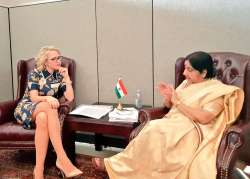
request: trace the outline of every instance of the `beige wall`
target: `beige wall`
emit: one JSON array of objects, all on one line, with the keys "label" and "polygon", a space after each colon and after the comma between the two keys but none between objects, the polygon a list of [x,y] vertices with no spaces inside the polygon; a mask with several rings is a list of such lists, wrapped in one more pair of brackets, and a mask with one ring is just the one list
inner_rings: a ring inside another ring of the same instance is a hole
[{"label": "beige wall", "polygon": [[41,3],[49,2],[64,1],[62,0],[0,0],[0,6],[11,7],[18,6],[27,5]]},{"label": "beige wall", "polygon": [[150,104],[161,105],[162,101],[154,87],[161,79],[172,84],[174,80],[174,63],[177,57],[186,55],[196,50],[213,51],[230,51],[249,54],[250,37],[248,33],[250,29],[250,23],[247,19],[250,15],[250,2],[243,0],[234,1],[214,0],[206,1],[182,0],[146,0],[142,1],[126,0],[71,0],[66,1],[22,7],[10,8],[13,57],[13,66],[15,70],[17,60],[21,58],[28,58],[34,56],[40,47],[46,44],[53,44],[59,47],[65,55],[74,58],[77,63],[77,80],[76,89],[77,103],[91,103],[98,100],[102,102],[117,102],[112,90],[119,75],[123,77],[124,82],[127,87],[129,95],[124,99],[124,103],[134,103],[135,89],[142,89],[144,104]]},{"label": "beige wall", "polygon": [[9,1],[5,0],[0,0],[0,6],[8,7],[9,5]]},{"label": "beige wall", "polygon": [[8,9],[6,8],[0,7],[0,53],[0,89],[1,93],[0,97],[0,101],[10,100],[13,98],[12,95],[12,81],[11,68],[10,49],[9,32],[8,13]]},{"label": "beige wall", "polygon": [[153,100],[152,91],[152,24],[151,20],[152,14],[151,8],[152,6],[150,1],[134,1],[122,0],[118,1],[110,0],[97,0],[97,26],[98,32],[97,36],[98,41],[99,77],[99,81],[100,101],[111,102],[116,102],[116,96],[114,93],[114,88],[116,80],[121,76],[128,91],[128,96],[122,100],[125,103],[134,103],[136,89],[141,89],[144,99],[143,99],[146,104],[152,104]]},{"label": "beige wall", "polygon": [[[154,0],[154,44],[155,54],[154,58],[155,66],[154,70],[155,72],[155,83],[164,80],[173,84],[174,78],[174,62],[178,56],[185,56],[192,51],[202,50],[210,52],[215,51],[230,51],[242,53],[250,55],[250,36],[248,35],[250,31],[250,22],[247,17],[250,17],[250,1],[241,0],[235,1],[213,0],[207,1],[203,1],[185,0],[187,1],[177,0],[174,1],[170,0]],[[156,92],[155,95],[156,105],[161,104],[160,96]]]},{"label": "beige wall", "polygon": [[[18,60],[34,57],[38,51],[42,46],[51,44],[61,49],[63,55],[75,59],[77,64],[76,79],[77,83],[76,85],[77,103],[92,103],[97,101],[97,64],[96,41],[95,10],[95,5],[93,0],[75,0],[71,1],[68,1],[30,6],[10,8],[10,13],[13,56],[13,66],[16,66]],[[16,71],[14,71],[14,76],[16,75]],[[16,80],[15,82],[15,89],[16,87]]]}]

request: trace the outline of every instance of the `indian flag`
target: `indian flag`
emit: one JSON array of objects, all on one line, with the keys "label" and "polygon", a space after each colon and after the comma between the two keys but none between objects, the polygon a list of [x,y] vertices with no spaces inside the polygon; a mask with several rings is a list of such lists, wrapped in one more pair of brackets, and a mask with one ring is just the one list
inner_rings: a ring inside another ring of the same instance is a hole
[{"label": "indian flag", "polygon": [[118,99],[119,99],[127,95],[127,91],[121,79],[119,78],[117,82],[116,86],[114,90],[116,94]]}]

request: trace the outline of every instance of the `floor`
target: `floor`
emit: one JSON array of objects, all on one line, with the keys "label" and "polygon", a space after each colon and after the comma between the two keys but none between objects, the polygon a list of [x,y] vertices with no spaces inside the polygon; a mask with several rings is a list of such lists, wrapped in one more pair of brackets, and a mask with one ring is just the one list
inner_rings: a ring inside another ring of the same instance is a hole
[{"label": "floor", "polygon": [[[112,156],[122,151],[124,150],[121,148],[111,147],[107,147],[105,148],[101,151],[96,151],[95,148],[94,144],[83,143],[81,142],[77,142],[75,143],[76,147],[76,153],[79,154],[83,154],[89,156],[107,157]],[[235,175],[235,178],[249,179],[250,171],[250,166],[247,172],[246,169],[246,165],[244,162],[238,161],[236,163],[236,169],[238,170],[239,174],[241,173],[240,177],[236,177]],[[244,175],[245,175],[245,177],[241,177]],[[248,173],[248,177],[247,175]]]},{"label": "floor", "polygon": [[87,156],[92,156],[107,157],[115,155],[115,154],[120,152],[124,149],[113,147],[107,147],[105,148],[101,151],[96,151],[94,145],[94,144],[83,143],[81,142],[77,142],[75,143],[76,147],[76,153],[80,154],[89,155]]},{"label": "floor", "polygon": [[[33,173],[35,162],[35,151],[33,150],[0,150],[0,179],[33,179]],[[96,171],[93,166],[91,161],[92,157],[82,154],[77,154],[76,159],[76,166],[83,172],[83,176],[77,178],[82,179],[107,179],[108,177],[106,173]],[[55,163],[56,157],[54,153],[50,152],[47,157],[48,160],[46,161],[45,170],[44,174],[46,179],[59,179],[58,172],[56,168]]]}]

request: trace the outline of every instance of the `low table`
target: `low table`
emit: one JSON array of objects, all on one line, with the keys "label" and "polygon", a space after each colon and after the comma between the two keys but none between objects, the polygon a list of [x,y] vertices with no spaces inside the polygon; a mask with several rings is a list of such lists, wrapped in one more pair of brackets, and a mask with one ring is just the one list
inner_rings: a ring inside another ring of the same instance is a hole
[{"label": "low table", "polygon": [[[94,133],[95,137],[95,149],[97,150],[101,150],[103,145],[104,141],[101,140],[105,139],[101,136],[106,135],[110,135],[123,137],[125,140],[127,145],[129,141],[129,136],[132,131],[137,125],[136,123],[113,122],[109,122],[109,119],[108,114],[106,115],[100,119],[95,119],[88,117],[83,116],[67,115],[64,121],[63,130],[63,142],[65,150],[70,159],[74,162],[75,160],[75,149],[76,133],[77,131],[84,132],[89,132]],[[98,103],[101,104],[111,105],[113,104],[102,103]]]}]

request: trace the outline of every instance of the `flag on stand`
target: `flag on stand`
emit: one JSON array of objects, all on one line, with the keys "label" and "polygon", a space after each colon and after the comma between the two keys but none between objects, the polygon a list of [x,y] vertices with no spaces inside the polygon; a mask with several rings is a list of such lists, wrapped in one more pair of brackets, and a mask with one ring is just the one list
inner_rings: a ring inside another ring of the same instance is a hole
[{"label": "flag on stand", "polygon": [[116,94],[118,99],[120,99],[125,96],[127,95],[127,91],[120,77],[117,82],[116,86],[114,90]]}]

